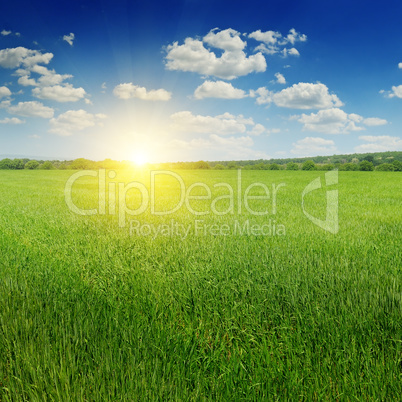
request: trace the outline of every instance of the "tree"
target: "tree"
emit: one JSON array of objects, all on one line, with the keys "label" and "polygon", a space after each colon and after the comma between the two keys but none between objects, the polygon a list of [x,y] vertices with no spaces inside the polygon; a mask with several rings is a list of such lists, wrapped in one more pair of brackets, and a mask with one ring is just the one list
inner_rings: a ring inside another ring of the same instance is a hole
[{"label": "tree", "polygon": [[362,161],[374,162],[374,156],[372,155],[367,155],[363,157]]},{"label": "tree", "polygon": [[14,170],[15,169],[24,169],[24,161],[21,159],[14,159],[12,162]]},{"label": "tree", "polygon": [[402,162],[398,161],[399,160],[394,160],[392,164],[393,164],[394,168],[394,171],[402,171]]},{"label": "tree", "polygon": [[374,170],[374,166],[372,162],[366,160],[362,160],[359,164],[359,170],[362,171],[372,171]]},{"label": "tree", "polygon": [[320,169],[321,170],[325,171],[329,171],[334,169],[334,165],[332,164],[325,164],[321,166]]},{"label": "tree", "polygon": [[54,169],[54,168],[53,164],[49,161],[45,161],[44,163],[39,166],[39,169],[48,170]]},{"label": "tree", "polygon": [[0,161],[0,169],[12,169],[13,167],[13,161],[11,160],[12,159],[6,158]]},{"label": "tree", "polygon": [[208,162],[203,161],[199,161],[195,163],[195,169],[210,169],[210,166]]},{"label": "tree", "polygon": [[25,164],[24,168],[27,169],[33,170],[38,168],[39,164],[40,163],[35,160],[31,160]]},{"label": "tree", "polygon": [[345,163],[339,167],[339,170],[348,171],[353,171],[358,170],[358,166],[356,164],[352,163]]},{"label": "tree", "polygon": [[234,161],[230,161],[232,162],[229,162],[227,166],[229,170],[230,169],[238,169],[239,167]]},{"label": "tree", "polygon": [[224,165],[220,164],[216,164],[213,169],[218,170],[223,170],[225,169]]},{"label": "tree", "polygon": [[280,170],[280,166],[278,165],[279,164],[273,163],[269,165],[269,170]]},{"label": "tree", "polygon": [[80,158],[76,159],[70,164],[69,168],[72,169],[92,169],[94,165],[94,162],[91,161],[84,158]]},{"label": "tree", "polygon": [[394,171],[394,165],[390,163],[385,163],[378,165],[376,168],[377,171]]},{"label": "tree", "polygon": [[295,170],[293,171],[299,170],[299,166],[298,164],[293,162],[288,162],[286,166],[286,170]]},{"label": "tree", "polygon": [[304,162],[302,166],[302,170],[310,171],[315,170],[317,170],[317,168],[315,164],[312,160],[308,160]]}]

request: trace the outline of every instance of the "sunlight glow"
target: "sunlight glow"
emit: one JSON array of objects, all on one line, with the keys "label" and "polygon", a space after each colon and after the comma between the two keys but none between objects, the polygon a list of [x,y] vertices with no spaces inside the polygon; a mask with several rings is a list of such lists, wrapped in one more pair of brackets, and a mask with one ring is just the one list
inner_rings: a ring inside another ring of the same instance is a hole
[{"label": "sunlight glow", "polygon": [[148,156],[146,152],[142,151],[136,151],[138,152],[134,153],[131,159],[131,160],[134,164],[138,166],[142,166],[148,163]]}]

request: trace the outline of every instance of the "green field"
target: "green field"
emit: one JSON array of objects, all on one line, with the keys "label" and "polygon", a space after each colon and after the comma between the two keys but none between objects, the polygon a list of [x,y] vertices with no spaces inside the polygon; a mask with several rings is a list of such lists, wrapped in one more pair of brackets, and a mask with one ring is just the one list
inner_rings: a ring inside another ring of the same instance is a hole
[{"label": "green field", "polygon": [[[212,199],[227,194],[226,188],[212,186],[223,181],[235,187],[233,213],[195,216],[185,205],[172,215],[158,216],[147,209],[139,216],[125,216],[127,226],[119,227],[118,186],[109,183],[141,181],[149,188],[149,171],[118,171],[115,180],[108,179],[107,190],[116,195],[116,212],[113,216],[113,199],[107,198],[105,215],[81,216],[70,211],[65,202],[64,185],[74,171],[1,171],[0,180],[0,401],[31,400],[80,401],[85,400],[399,400],[402,392],[402,198],[401,174],[393,172],[339,172],[339,233],[332,234],[314,225],[302,212],[301,195],[304,188],[317,177],[324,179],[325,172],[283,171],[242,171],[242,190],[253,182],[263,182],[270,188],[284,182],[277,194],[275,211],[271,200],[250,200],[252,209],[260,211],[268,205],[269,215],[255,216],[244,208],[238,213],[237,171],[220,171],[179,171],[187,188],[194,182],[203,182],[212,189]],[[81,208],[98,208],[97,177],[82,177],[73,186],[73,202]],[[156,189],[157,210],[170,210],[180,199],[177,179],[161,176]],[[305,196],[305,208],[313,215],[325,219],[325,186]],[[260,234],[234,230],[238,224],[242,229],[247,221],[252,225],[271,224],[271,233]],[[127,191],[127,206],[135,210],[142,202],[138,191]],[[210,212],[211,200],[191,200],[190,207],[198,211]],[[217,201],[219,212],[230,208],[231,199]],[[173,229],[175,224],[190,228],[186,238]],[[195,220],[199,220],[205,232],[195,230]],[[225,233],[220,233],[213,225],[225,225]],[[165,232],[154,235],[151,228],[163,228]],[[256,195],[262,188],[254,188],[250,194]]]}]

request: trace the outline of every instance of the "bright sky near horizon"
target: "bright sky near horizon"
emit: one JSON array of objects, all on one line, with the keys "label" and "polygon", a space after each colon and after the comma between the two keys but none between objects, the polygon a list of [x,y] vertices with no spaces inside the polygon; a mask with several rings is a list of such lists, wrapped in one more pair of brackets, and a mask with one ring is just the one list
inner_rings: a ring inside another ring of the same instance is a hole
[{"label": "bright sky near horizon", "polygon": [[83,157],[96,160],[108,158],[123,160],[141,157],[149,162],[275,158],[402,150],[402,27],[400,20],[402,5],[400,1],[371,2],[363,1],[232,1],[195,0],[159,1],[85,0],[77,2],[17,1],[0,3],[0,154],[56,157],[62,159]]}]

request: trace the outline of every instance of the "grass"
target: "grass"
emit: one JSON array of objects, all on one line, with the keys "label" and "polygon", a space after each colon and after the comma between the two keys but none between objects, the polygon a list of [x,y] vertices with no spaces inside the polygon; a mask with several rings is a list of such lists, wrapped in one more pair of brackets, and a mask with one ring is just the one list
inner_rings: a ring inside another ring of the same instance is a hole
[{"label": "grass", "polygon": [[[236,193],[234,199],[234,214],[199,216],[205,225],[243,223],[248,219],[254,224],[264,224],[270,219],[286,228],[286,235],[257,236],[235,233],[225,236],[196,234],[193,229],[185,239],[175,235],[130,235],[129,224],[119,229],[118,215],[77,216],[68,209],[64,200],[64,186],[72,171],[1,171],[0,183],[0,400],[277,400],[398,400],[402,391],[402,228],[400,175],[393,173],[339,172],[339,234],[333,235],[313,225],[301,212],[301,194],[305,186],[323,172],[242,171],[243,189],[253,182],[287,184],[278,193],[276,214],[266,216],[254,216],[244,210],[238,215]],[[225,189],[212,186],[224,181],[236,187],[237,171],[185,171],[180,173],[186,185],[201,181],[211,186],[213,198],[227,194]],[[97,208],[97,178],[85,177],[75,183],[73,198],[79,207]],[[172,219],[183,225],[193,225],[195,217],[184,207],[169,216],[154,216],[148,210],[137,217],[127,216],[144,224],[169,225]],[[164,177],[157,183],[158,208],[170,209],[177,203],[179,187],[174,179]],[[314,215],[325,218],[325,188],[306,195],[306,209]],[[149,186],[149,173],[118,171],[114,182],[140,180]],[[141,202],[138,192],[127,192],[127,205],[134,210]],[[195,210],[208,211],[211,200],[190,201]],[[261,211],[268,202],[254,199],[249,204]],[[230,199],[219,201],[221,211],[230,207]]]}]

